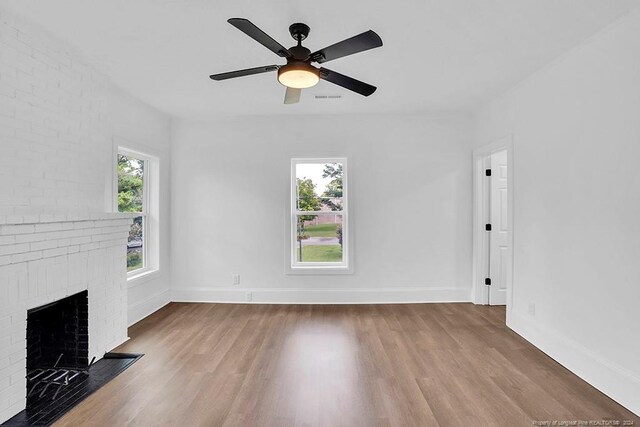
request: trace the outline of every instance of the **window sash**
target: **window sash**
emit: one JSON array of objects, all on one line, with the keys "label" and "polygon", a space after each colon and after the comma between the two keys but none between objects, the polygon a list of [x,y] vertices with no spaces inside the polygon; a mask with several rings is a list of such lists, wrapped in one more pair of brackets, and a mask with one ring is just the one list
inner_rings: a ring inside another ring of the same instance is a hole
[{"label": "window sash", "polygon": [[344,210],[336,211],[311,211],[297,210],[293,212],[293,215],[341,215],[345,213],[345,211]]},{"label": "window sash", "polygon": [[[309,211],[298,211],[301,213],[297,213],[292,216],[292,237],[291,242],[292,268],[301,269],[327,269],[344,268],[348,266],[348,229],[346,216],[344,212],[322,211],[316,213]],[[298,217],[308,215],[329,216],[340,215],[342,219],[341,223],[342,227],[342,243],[341,247],[342,255],[342,260],[335,262],[323,261],[325,262],[301,261],[298,260],[299,243],[297,239],[298,233]]]},{"label": "window sash", "polygon": [[[315,270],[319,271],[326,270],[347,270],[350,268],[349,264],[350,256],[348,208],[348,167],[346,158],[310,158],[308,159],[292,159],[291,164],[291,179],[290,233],[290,268],[293,270]],[[340,163],[343,167],[343,182],[342,209],[334,211],[303,211],[298,209],[298,203],[299,199],[297,178],[296,173],[296,166],[299,164],[324,164],[327,163]],[[342,261],[338,262],[317,262],[297,261],[298,242],[297,238],[298,232],[297,226],[298,222],[298,217],[306,215],[320,215],[324,216],[333,215],[342,215]]]},{"label": "window sash", "polygon": [[[127,272],[127,279],[133,278],[143,274],[150,270],[149,259],[149,236],[150,232],[149,219],[149,196],[148,185],[150,173],[149,168],[150,162],[149,157],[135,151],[119,148],[116,156],[121,155],[133,158],[143,163],[142,198],[142,210],[133,212],[137,217],[142,217],[142,236],[143,238],[142,253],[143,258],[142,267]],[[117,164],[116,162],[115,192],[114,203],[115,211],[119,213],[118,198],[119,191],[118,184],[118,177]]]},{"label": "window sash", "polygon": [[148,252],[148,241],[147,243],[149,226],[148,225],[148,215],[141,213],[137,217],[142,217],[142,266],[133,270],[127,272],[127,276],[129,277],[138,275],[148,270],[149,269],[147,256]]},{"label": "window sash", "polygon": [[125,148],[119,147],[116,154],[116,164],[114,167],[115,172],[114,183],[114,211],[119,213],[118,198],[119,189],[118,186],[117,155],[121,155],[132,158],[143,162],[143,175],[142,198],[142,210],[130,213],[137,213],[147,215],[149,214],[149,196],[148,185],[150,174],[150,156],[131,150]]}]

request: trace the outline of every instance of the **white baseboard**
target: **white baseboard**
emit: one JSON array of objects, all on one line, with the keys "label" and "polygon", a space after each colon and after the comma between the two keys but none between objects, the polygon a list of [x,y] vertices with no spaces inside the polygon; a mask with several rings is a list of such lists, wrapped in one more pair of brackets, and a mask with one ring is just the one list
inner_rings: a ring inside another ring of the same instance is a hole
[{"label": "white baseboard", "polygon": [[507,325],[513,330],[549,356],[594,387],[640,417],[640,376],[624,368],[609,360],[603,358],[570,338],[548,328],[540,326],[525,317],[510,311],[507,314]]},{"label": "white baseboard", "polygon": [[[218,287],[214,288],[172,288],[171,300],[177,302],[196,302],[286,304],[373,304],[396,303],[424,303],[447,302],[470,302],[470,289],[446,287],[376,288],[324,289],[253,288],[229,288]],[[251,299],[247,298],[247,293],[251,293]]]},{"label": "white baseboard", "polygon": [[128,307],[128,327],[134,324],[158,310],[170,302],[171,291],[167,289],[156,294],[150,296]]}]

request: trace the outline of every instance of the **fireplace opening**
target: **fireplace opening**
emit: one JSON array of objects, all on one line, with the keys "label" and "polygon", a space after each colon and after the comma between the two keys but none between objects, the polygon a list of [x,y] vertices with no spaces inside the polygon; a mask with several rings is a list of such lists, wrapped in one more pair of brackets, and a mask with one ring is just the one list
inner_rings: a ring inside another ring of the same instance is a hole
[{"label": "fireplace opening", "polygon": [[27,311],[27,372],[33,371],[37,369],[59,367],[82,369],[88,367],[88,292],[84,291],[52,303],[32,309]]},{"label": "fireplace opening", "polygon": [[95,364],[95,356],[89,363],[88,294],[86,290],[60,300],[27,311],[27,328],[26,332],[27,350],[26,366],[27,398],[25,409],[0,425],[13,427],[50,425],[92,393],[96,391],[139,359],[142,354],[106,352]]},{"label": "fireplace opening", "polygon": [[27,311],[27,329],[26,333],[27,349],[26,365],[27,369],[27,408],[40,405],[43,400],[55,400],[61,392],[67,389],[71,382],[82,380],[82,376],[88,376],[88,291],[84,291],[65,298]]}]

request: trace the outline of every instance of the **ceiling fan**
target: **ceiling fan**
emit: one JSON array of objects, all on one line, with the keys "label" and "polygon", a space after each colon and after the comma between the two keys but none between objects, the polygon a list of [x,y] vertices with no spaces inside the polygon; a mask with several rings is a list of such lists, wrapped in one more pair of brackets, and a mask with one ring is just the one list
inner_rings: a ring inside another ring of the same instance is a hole
[{"label": "ceiling fan", "polygon": [[230,18],[228,22],[279,56],[287,59],[287,65],[270,65],[211,75],[211,79],[219,81],[239,77],[269,72],[277,70],[278,82],[287,87],[284,100],[285,105],[299,102],[302,89],[314,86],[322,79],[365,96],[373,94],[377,88],[361,81],[322,67],[317,68],[310,64],[313,62],[322,63],[378,47],[382,46],[382,40],[374,31],[370,30],[312,53],[308,48],[302,46],[302,41],[306,39],[310,31],[310,27],[302,23],[294,23],[289,28],[291,36],[297,41],[297,45],[287,49],[280,44],[247,19],[239,18]]}]

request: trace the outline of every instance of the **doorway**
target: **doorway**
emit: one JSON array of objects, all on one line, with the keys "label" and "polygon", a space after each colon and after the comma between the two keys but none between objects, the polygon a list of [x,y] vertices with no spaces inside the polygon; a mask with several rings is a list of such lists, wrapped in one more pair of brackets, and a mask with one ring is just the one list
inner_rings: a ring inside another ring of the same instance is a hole
[{"label": "doorway", "polygon": [[506,305],[509,309],[513,288],[513,190],[513,151],[512,138],[509,136],[474,151],[474,252],[473,291],[472,298],[474,303],[488,305]]}]

